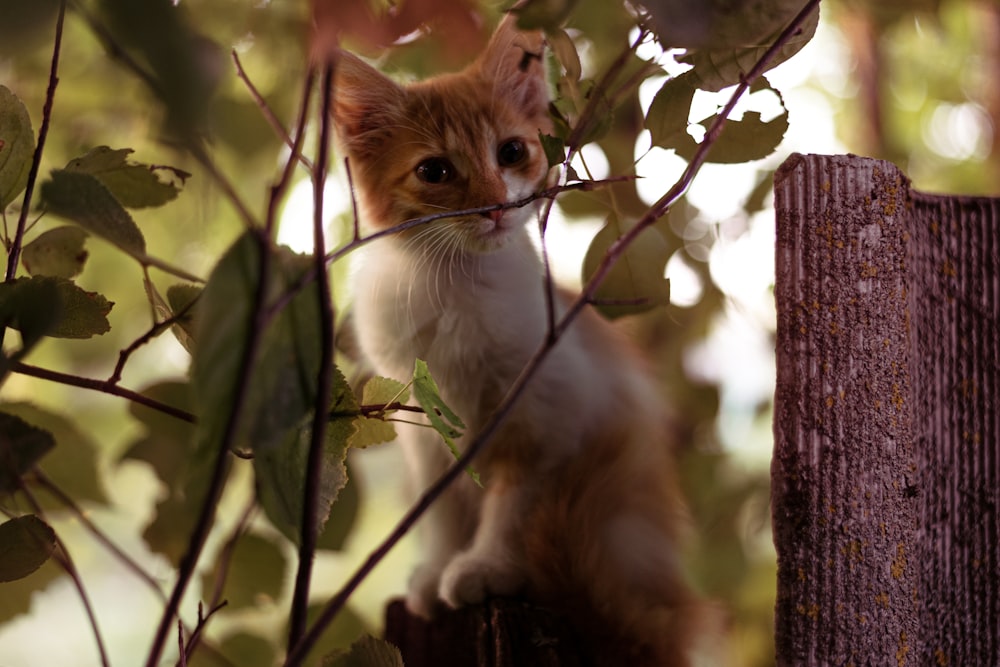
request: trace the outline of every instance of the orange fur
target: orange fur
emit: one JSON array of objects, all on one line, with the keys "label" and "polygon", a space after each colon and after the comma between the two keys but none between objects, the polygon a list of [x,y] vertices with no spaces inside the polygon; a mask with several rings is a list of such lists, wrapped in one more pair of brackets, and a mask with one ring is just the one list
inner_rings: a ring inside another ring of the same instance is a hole
[{"label": "orange fur", "polygon": [[[678,548],[682,511],[660,398],[638,355],[609,323],[588,310],[571,326],[542,365],[507,420],[475,464],[486,484],[485,492],[462,478],[432,507],[422,526],[428,554],[411,581],[408,603],[411,610],[429,615],[439,600],[454,605],[477,603],[489,595],[519,595],[565,611],[592,642],[599,665],[686,666],[695,603],[681,576]],[[541,59],[541,35],[516,31],[511,21],[503,22],[483,55],[464,71],[403,87],[346,53],[339,59],[334,100],[339,142],[351,163],[366,228],[382,230],[430,213],[494,205],[523,198],[544,184],[548,169],[537,133],[551,131]],[[404,379],[417,357],[427,361],[446,401],[463,417],[472,435],[478,431],[547,334],[542,267],[526,231],[533,207],[451,218],[382,239],[367,249],[354,278],[355,320],[363,352],[381,374]],[[399,440],[418,485],[434,482],[451,461],[430,429],[400,425]],[[567,299],[560,293],[556,310],[564,313]]]}]

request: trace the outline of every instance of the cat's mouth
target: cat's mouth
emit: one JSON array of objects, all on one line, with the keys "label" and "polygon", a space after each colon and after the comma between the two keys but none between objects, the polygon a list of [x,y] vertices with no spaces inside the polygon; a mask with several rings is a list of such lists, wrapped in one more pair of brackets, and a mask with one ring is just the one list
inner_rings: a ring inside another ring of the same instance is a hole
[{"label": "cat's mouth", "polygon": [[481,250],[494,250],[506,244],[510,239],[514,231],[519,226],[515,216],[505,215],[505,211],[501,210],[487,213],[477,217],[473,222],[473,231],[472,236]]}]

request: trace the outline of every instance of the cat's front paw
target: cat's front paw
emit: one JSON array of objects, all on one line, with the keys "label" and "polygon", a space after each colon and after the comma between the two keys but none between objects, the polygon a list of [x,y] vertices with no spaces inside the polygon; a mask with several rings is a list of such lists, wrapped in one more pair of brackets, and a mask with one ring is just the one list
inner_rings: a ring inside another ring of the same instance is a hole
[{"label": "cat's front paw", "polygon": [[489,595],[506,596],[516,594],[524,583],[524,576],[512,563],[471,553],[464,553],[455,558],[444,570],[440,577],[439,598],[453,608],[480,603]]},{"label": "cat's front paw", "polygon": [[440,603],[438,596],[438,590],[441,579],[441,567],[425,563],[415,569],[409,580],[406,601],[406,607],[410,613],[425,619],[432,619],[435,609]]}]

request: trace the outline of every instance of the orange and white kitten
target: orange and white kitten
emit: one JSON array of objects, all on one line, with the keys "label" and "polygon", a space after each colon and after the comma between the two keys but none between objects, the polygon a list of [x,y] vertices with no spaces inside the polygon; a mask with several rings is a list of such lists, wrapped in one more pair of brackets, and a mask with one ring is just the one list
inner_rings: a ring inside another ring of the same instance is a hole
[{"label": "orange and white kitten", "polygon": [[[576,320],[540,368],[507,421],[474,464],[483,479],[485,491],[463,476],[432,508],[423,521],[426,558],[411,579],[407,606],[416,613],[429,616],[440,600],[453,607],[481,602],[487,595],[519,596],[566,611],[586,637],[596,637],[605,664],[686,666],[693,604],[679,570],[677,536],[681,513],[659,393],[633,351],[608,323],[589,310]],[[509,18],[500,25],[483,54],[465,70],[403,87],[346,53],[338,60],[334,96],[339,142],[351,165],[363,223],[371,232],[434,213],[487,206],[522,199],[544,186],[548,169],[538,134],[551,132],[540,33],[520,33]],[[404,380],[411,375],[415,358],[425,359],[444,399],[468,425],[466,438],[476,434],[547,334],[543,268],[526,226],[538,215],[534,206],[441,220],[375,241],[362,258],[352,287],[356,329],[363,352],[379,374]],[[401,424],[397,426],[407,462],[421,489],[438,479],[453,460],[433,429]]]}]

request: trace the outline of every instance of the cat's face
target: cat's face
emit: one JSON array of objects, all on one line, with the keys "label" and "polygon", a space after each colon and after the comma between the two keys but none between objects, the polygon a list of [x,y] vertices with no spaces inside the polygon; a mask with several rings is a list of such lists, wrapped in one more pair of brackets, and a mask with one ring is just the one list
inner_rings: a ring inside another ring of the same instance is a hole
[{"label": "cat's face", "polygon": [[[402,88],[347,53],[339,59],[335,91],[335,116],[341,146],[347,154],[362,207],[362,222],[372,229],[383,229],[429,214],[488,206],[519,200],[535,192],[549,171],[538,133],[551,131],[541,60],[541,36],[517,32],[510,21],[503,22],[482,56],[465,70]],[[502,246],[535,212],[530,206],[440,220],[407,232],[416,242],[447,243],[466,252],[484,252]]]}]

